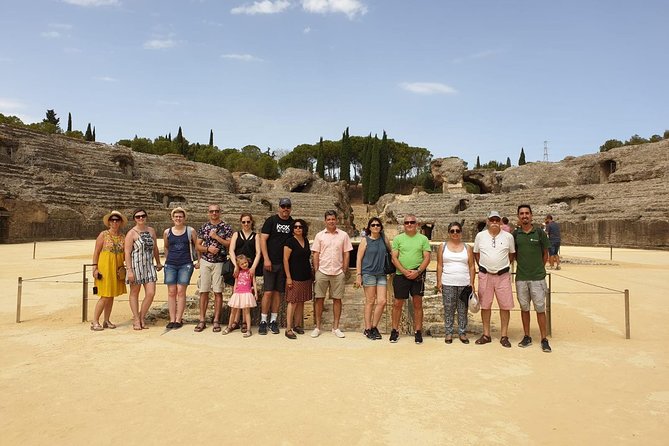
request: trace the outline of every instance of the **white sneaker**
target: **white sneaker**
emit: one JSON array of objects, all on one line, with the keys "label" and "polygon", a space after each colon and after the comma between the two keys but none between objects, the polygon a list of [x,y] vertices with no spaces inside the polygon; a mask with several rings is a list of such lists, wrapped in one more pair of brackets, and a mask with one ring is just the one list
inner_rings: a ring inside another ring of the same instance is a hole
[{"label": "white sneaker", "polygon": [[316,328],[312,331],[311,336],[313,338],[315,338],[319,336],[320,334],[320,330],[317,328]]},{"label": "white sneaker", "polygon": [[345,334],[338,328],[332,330],[332,333],[339,338],[345,338]]}]

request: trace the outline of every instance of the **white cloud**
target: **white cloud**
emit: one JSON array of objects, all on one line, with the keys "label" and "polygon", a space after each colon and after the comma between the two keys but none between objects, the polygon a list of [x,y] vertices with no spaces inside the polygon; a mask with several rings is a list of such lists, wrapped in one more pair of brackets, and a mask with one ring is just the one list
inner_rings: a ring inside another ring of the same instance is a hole
[{"label": "white cloud", "polygon": [[424,82],[415,82],[411,83],[400,83],[401,88],[413,93],[425,95],[444,94],[456,94],[457,90],[447,85],[442,83]]},{"label": "white cloud", "polygon": [[220,57],[226,59],[238,60],[247,62],[258,61],[262,61],[262,59],[256,57],[249,54],[224,54]]},{"label": "white cloud", "polygon": [[42,37],[52,39],[56,39],[61,37],[61,33],[60,33],[56,31],[45,31],[47,32],[42,32],[41,35]]},{"label": "white cloud", "polygon": [[344,13],[351,19],[358,15],[363,15],[367,13],[367,6],[358,0],[301,0],[302,6],[305,11],[312,13],[318,13],[322,14],[333,13]]},{"label": "white cloud", "polygon": [[253,4],[247,4],[231,9],[231,14],[246,14],[250,15],[261,14],[269,14],[280,13],[287,9],[290,5],[290,1],[286,0],[262,0],[253,2]]},{"label": "white cloud", "polygon": [[155,50],[168,49],[173,47],[177,45],[176,41],[170,38],[166,39],[152,39],[144,42],[143,47],[144,49]]},{"label": "white cloud", "polygon": [[63,0],[63,2],[69,4],[73,5],[86,7],[107,6],[120,4],[118,0]]},{"label": "white cloud", "polygon": [[106,76],[98,76],[100,77],[96,77],[93,79],[105,82],[118,82],[118,79],[112,77]]},{"label": "white cloud", "polygon": [[0,98],[0,111],[10,111],[25,108],[25,104],[15,100],[6,98]]},{"label": "white cloud", "polygon": [[306,27],[303,29],[303,33],[305,34],[309,34],[311,31],[311,27]]}]

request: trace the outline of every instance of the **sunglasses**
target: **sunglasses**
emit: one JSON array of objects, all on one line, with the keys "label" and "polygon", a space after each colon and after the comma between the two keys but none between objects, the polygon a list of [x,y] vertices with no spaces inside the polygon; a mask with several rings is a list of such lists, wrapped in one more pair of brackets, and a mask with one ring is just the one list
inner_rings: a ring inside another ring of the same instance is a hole
[{"label": "sunglasses", "polygon": [[208,210],[209,213],[220,213],[220,210]]},{"label": "sunglasses", "polygon": [[280,208],[285,209],[291,209],[292,206],[290,205],[280,205]]},{"label": "sunglasses", "polygon": [[109,219],[109,222],[120,222],[121,220],[117,218],[113,218]]},{"label": "sunglasses", "polygon": [[498,217],[494,217],[489,219],[490,222],[497,223],[501,222],[501,219],[497,218]]},{"label": "sunglasses", "polygon": [[454,234],[458,234],[462,232],[460,229],[452,229],[448,231],[450,232],[448,233]]},{"label": "sunglasses", "polygon": [[414,220],[410,221],[404,221],[404,225],[412,225],[418,223]]},{"label": "sunglasses", "polygon": [[296,225],[295,224],[294,229],[303,229],[303,226],[301,225]]},{"label": "sunglasses", "polygon": [[242,224],[250,224],[253,222],[249,220],[250,221],[241,221]]},{"label": "sunglasses", "polygon": [[377,223],[372,223],[374,224],[370,224],[370,227],[381,227],[381,225]]},{"label": "sunglasses", "polygon": [[147,218],[147,214],[138,214],[133,216],[134,219],[143,219]]}]

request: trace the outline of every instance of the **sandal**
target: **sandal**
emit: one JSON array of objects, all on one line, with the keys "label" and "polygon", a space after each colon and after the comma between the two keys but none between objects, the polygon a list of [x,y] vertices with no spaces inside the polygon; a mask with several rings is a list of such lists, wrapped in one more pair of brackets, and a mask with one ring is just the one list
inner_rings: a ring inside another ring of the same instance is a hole
[{"label": "sandal", "polygon": [[445,343],[447,344],[451,344],[452,342],[452,335],[447,335],[445,338]]},{"label": "sandal", "polygon": [[511,344],[507,336],[503,336],[500,340],[500,344],[504,347],[509,348],[511,348]]},{"label": "sandal", "polygon": [[469,340],[466,335],[461,335],[460,334],[459,339],[463,344],[469,344],[470,341]]},{"label": "sandal", "polygon": [[241,331],[242,333],[246,333],[248,329],[248,326],[246,322],[243,322],[241,327]]},{"label": "sandal", "polygon": [[226,326],[222,331],[222,335],[226,335],[230,333],[232,331],[230,327],[228,326]]},{"label": "sandal", "polygon": [[229,327],[229,331],[234,331],[240,328],[239,324],[237,322],[233,322]]},{"label": "sandal", "polygon": [[285,336],[290,339],[297,339],[297,337],[293,330],[286,330],[285,332]]},{"label": "sandal", "polygon": [[109,321],[104,321],[103,324],[103,328],[115,329],[116,327],[116,325]]},{"label": "sandal", "polygon": [[252,337],[252,332],[251,330],[247,330],[247,331],[243,333],[243,337],[246,338],[250,337],[251,335]]},{"label": "sandal", "polygon": [[482,345],[482,344],[486,344],[491,342],[491,337],[486,335],[482,335],[480,338],[475,341],[475,344]]},{"label": "sandal", "polygon": [[91,327],[89,328],[93,331],[100,331],[104,330],[103,326],[100,325],[99,322],[91,322]]},{"label": "sandal", "polygon": [[144,319],[141,323],[141,328],[144,329],[150,329],[148,328],[150,327],[146,326],[146,322]]},{"label": "sandal", "polygon": [[302,327],[298,326],[297,326],[293,328],[293,330],[294,332],[301,335],[305,333],[304,329]]},{"label": "sandal", "polygon": [[201,332],[206,328],[206,324],[204,321],[200,321],[196,326],[194,329],[195,332]]},{"label": "sandal", "polygon": [[133,321],[133,329],[138,331],[142,330],[142,326],[140,322],[138,321]]},{"label": "sandal", "polygon": [[221,332],[221,327],[219,322],[214,322],[212,331],[217,333],[220,332]]}]

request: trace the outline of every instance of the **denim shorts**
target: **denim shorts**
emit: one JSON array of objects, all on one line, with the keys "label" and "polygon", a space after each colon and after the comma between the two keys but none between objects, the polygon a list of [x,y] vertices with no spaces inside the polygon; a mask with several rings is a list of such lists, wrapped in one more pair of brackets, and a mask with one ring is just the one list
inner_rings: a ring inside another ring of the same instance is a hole
[{"label": "denim shorts", "polygon": [[189,285],[190,279],[194,271],[194,267],[192,263],[188,263],[183,265],[177,266],[166,264],[164,267],[164,283],[168,285]]},{"label": "denim shorts", "polygon": [[384,274],[380,275],[366,274],[362,274],[362,285],[366,287],[369,286],[387,286],[387,276]]}]

